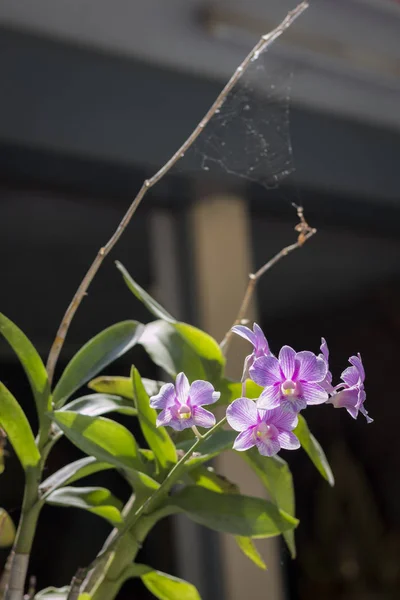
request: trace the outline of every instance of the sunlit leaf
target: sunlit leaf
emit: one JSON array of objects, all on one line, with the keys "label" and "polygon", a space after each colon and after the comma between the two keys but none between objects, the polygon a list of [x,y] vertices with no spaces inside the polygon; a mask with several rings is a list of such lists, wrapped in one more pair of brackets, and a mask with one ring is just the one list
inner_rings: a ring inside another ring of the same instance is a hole
[{"label": "sunlit leaf", "polygon": [[40,488],[43,499],[51,492],[60,487],[68,485],[83,478],[101,471],[110,469],[115,467],[107,463],[98,461],[95,457],[85,457],[67,465],[51,475],[41,483]]},{"label": "sunlit leaf", "polygon": [[170,498],[169,505],[174,508],[183,511],[193,520],[198,523],[220,532],[228,533],[239,536],[261,538],[274,536],[296,527],[298,523],[296,519],[279,510],[275,505],[263,499],[245,496],[238,494],[223,494],[215,492],[196,486],[189,486]]},{"label": "sunlit leaf", "polygon": [[334,477],[327,459],[319,443],[311,433],[304,418],[300,414],[298,424],[294,431],[295,434],[298,438],[303,448],[306,452],[313,463],[320,473],[328,482],[332,487],[334,484]]},{"label": "sunlit leaf", "polygon": [[124,398],[107,394],[92,394],[76,399],[64,406],[62,410],[76,412],[80,414],[91,416],[100,416],[111,412],[115,412],[135,416],[137,415],[137,411],[133,404],[133,402]]},{"label": "sunlit leaf", "polygon": [[[88,383],[88,387],[96,392],[121,396],[122,397],[133,400],[133,388],[132,379],[129,377],[107,376],[99,376]],[[151,396],[158,394],[159,390],[165,382],[157,381],[145,378],[142,378],[142,382],[147,394]]]},{"label": "sunlit leaf", "polygon": [[174,378],[179,372],[184,372],[191,382],[197,379],[207,380],[215,385],[219,383],[225,363],[224,358],[216,340],[201,330],[183,323],[172,324],[165,321],[155,321],[145,326],[140,342],[154,362]]},{"label": "sunlit leaf", "polygon": [[[231,404],[236,399],[242,397],[242,383],[231,381],[228,379],[222,379],[219,385],[219,391],[221,392],[221,396],[216,405],[219,406],[225,406]],[[246,379],[245,397],[253,399],[259,397],[263,389],[263,388],[255,383],[251,379]]]},{"label": "sunlit leaf", "polygon": [[121,586],[128,578],[140,577],[147,588],[154,596],[160,600],[201,600],[198,592],[193,585],[181,579],[154,569],[142,564],[132,564],[124,570],[118,581]]},{"label": "sunlit leaf", "polygon": [[159,319],[172,323],[177,322],[174,318],[136,282],[134,280],[122,264],[118,261],[116,261],[116,265],[120,272],[121,272],[125,282],[131,291],[146,307],[151,313]]},{"label": "sunlit leaf", "polygon": [[134,392],[134,399],[138,414],[139,421],[143,434],[161,469],[166,469],[178,461],[175,447],[165,428],[156,426],[157,413],[154,409],[150,407],[150,401],[142,382],[138,371],[133,366],[131,374]]},{"label": "sunlit leaf", "polygon": [[45,413],[51,408],[50,401],[50,392],[46,369],[39,355],[33,345],[21,330],[10,320],[0,312],[0,332],[10,345],[18,357],[24,369],[29,381],[35,400],[38,416],[41,423]]},{"label": "sunlit leaf", "polygon": [[[270,457],[262,456],[255,447],[248,451],[240,454],[258,476],[261,482],[267,491],[272,501],[281,509],[290,515],[295,517],[295,498],[293,480],[289,467],[285,461],[278,456]],[[293,558],[296,556],[295,540],[293,531],[285,531],[283,535]]]},{"label": "sunlit leaf", "polygon": [[121,511],[123,505],[108,489],[100,487],[64,487],[56,490],[47,496],[46,503],[58,506],[79,508],[88,511],[101,517],[107,520],[113,524],[119,524],[123,522]]},{"label": "sunlit leaf", "polygon": [[14,541],[16,532],[14,523],[8,513],[2,508],[0,508],[0,548],[6,548],[12,546]]},{"label": "sunlit leaf", "polygon": [[235,540],[237,544],[241,550],[255,565],[266,571],[267,567],[263,559],[257,549],[253,541],[250,537],[235,536]]},{"label": "sunlit leaf", "polygon": [[87,454],[95,457],[100,460],[114,465],[120,468],[142,469],[144,465],[140,456],[136,442],[133,436],[125,427],[114,421],[101,417],[93,417],[65,411],[57,411],[51,416],[70,441]]},{"label": "sunlit leaf", "polygon": [[38,465],[40,458],[40,454],[36,446],[34,437],[28,421],[22,409],[16,399],[6,387],[0,381],[0,427],[5,431],[10,442],[24,469]]},{"label": "sunlit leaf", "polygon": [[138,341],[143,330],[143,325],[135,321],[125,321],[116,324],[106,329],[86,343],[76,355],[71,360],[64,371],[53,393],[53,401],[56,407],[60,408],[71,395],[84,384],[91,379],[105,367],[132,348]]}]

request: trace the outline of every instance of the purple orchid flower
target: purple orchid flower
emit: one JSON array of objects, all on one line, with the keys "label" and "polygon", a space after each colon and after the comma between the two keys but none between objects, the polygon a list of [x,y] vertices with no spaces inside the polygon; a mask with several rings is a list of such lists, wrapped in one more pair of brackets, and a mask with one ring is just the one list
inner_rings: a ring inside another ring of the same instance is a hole
[{"label": "purple orchid flower", "polygon": [[259,410],[256,402],[247,398],[239,398],[232,403],[228,408],[226,414],[229,425],[235,430],[240,432],[234,443],[233,448],[239,451],[244,451],[256,446],[261,455],[272,456],[278,453],[281,448],[292,450],[296,449],[300,447],[299,441],[292,431],[297,424],[298,419],[295,413],[286,411],[282,408],[278,408],[271,410]]},{"label": "purple orchid flower", "polygon": [[245,358],[242,381],[245,381],[249,375],[249,369],[257,358],[271,355],[268,342],[262,330],[258,324],[254,322],[253,327],[253,332],[250,328],[240,325],[232,327],[232,332],[235,333],[248,341],[253,345],[253,352]]},{"label": "purple orchid flower", "polygon": [[158,409],[162,409],[157,418],[156,426],[168,426],[178,431],[195,426],[209,428],[215,425],[216,420],[214,415],[201,406],[211,404],[218,400],[220,396],[220,392],[216,392],[211,383],[201,380],[196,380],[190,385],[185,373],[179,373],[176,378],[175,387],[172,383],[168,383],[162,386],[158,394],[150,398],[150,404],[152,408]]},{"label": "purple orchid flower", "polygon": [[329,351],[327,343],[325,338],[321,338],[321,345],[320,347],[321,353],[319,356],[325,360],[327,365],[327,372],[326,376],[324,380],[320,385],[330,394],[334,392],[334,388],[332,385],[332,374],[329,368]]},{"label": "purple orchid flower", "polygon": [[258,408],[272,409],[280,406],[296,413],[304,409],[308,405],[322,404],[328,400],[328,392],[321,386],[327,374],[327,364],[324,358],[316,355],[309,351],[304,351],[297,353],[290,346],[284,346],[279,353],[279,358],[268,356],[261,357],[256,360],[250,369],[250,376],[252,380],[265,388],[260,397],[258,403]]},{"label": "purple orchid flower", "polygon": [[364,415],[368,423],[372,423],[373,419],[369,417],[364,405],[366,394],[364,388],[365,372],[360,354],[356,356],[351,356],[349,359],[351,366],[344,370],[341,375],[343,382],[334,388],[335,393],[329,401],[336,408],[344,407],[355,420],[359,412]]}]

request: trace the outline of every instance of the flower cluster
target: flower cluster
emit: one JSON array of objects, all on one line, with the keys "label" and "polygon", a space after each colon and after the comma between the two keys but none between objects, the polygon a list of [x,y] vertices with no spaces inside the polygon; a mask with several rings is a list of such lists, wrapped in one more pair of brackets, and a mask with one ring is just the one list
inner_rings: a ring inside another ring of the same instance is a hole
[{"label": "flower cluster", "polygon": [[[344,407],[354,419],[359,413],[363,414],[368,422],[372,422],[364,406],[366,396],[364,388],[365,373],[360,355],[349,357],[350,366],[341,375],[341,383],[332,386],[332,374],[329,369],[329,352],[326,340],[322,338],[319,356],[309,351],[297,352],[289,346],[283,346],[277,357],[271,353],[267,339],[259,326],[255,323],[252,330],[244,326],[235,326],[232,331],[252,343],[253,352],[245,358],[243,381],[249,378],[263,388],[260,396],[255,401],[244,397],[234,400],[227,409],[226,417],[230,426],[239,433],[234,443],[234,450],[243,451],[255,446],[262,455],[273,456],[281,449],[293,450],[300,447],[299,441],[293,432],[298,422],[298,414],[308,406],[328,403],[337,408]],[[217,401],[220,395],[208,381],[194,381],[191,385],[183,372],[177,375],[175,386],[171,383],[163,385],[158,394],[150,399],[151,407],[162,410],[157,419],[157,425],[167,425],[179,431],[191,427],[197,432],[196,427],[211,428],[215,423],[214,415],[202,407]]]}]

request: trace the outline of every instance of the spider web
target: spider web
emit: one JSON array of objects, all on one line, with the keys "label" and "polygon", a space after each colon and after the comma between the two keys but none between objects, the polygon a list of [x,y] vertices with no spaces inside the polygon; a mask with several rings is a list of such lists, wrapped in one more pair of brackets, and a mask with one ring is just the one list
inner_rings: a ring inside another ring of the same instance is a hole
[{"label": "spider web", "polygon": [[289,99],[291,80],[291,73],[281,67],[273,69],[267,58],[270,54],[266,51],[259,54],[252,62],[235,87],[228,95],[220,110],[214,116],[181,162],[179,168],[229,173],[256,182],[269,189],[275,187],[294,170],[289,127]]}]

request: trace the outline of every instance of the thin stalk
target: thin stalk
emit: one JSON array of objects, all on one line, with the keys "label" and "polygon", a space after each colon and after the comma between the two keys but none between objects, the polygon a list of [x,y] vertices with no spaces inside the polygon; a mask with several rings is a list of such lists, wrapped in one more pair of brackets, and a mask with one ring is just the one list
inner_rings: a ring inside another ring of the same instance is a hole
[{"label": "thin stalk", "polygon": [[308,2],[303,0],[294,10],[290,11],[282,22],[271,32],[263,36],[239,66],[205,115],[187,139],[157,173],[150,178],[146,179],[111,238],[99,251],[84,277],[64,315],[49,354],[47,362],[47,370],[50,383],[52,382],[56,365],[70,325],[73,318],[91,283],[105,258],[117,243],[139,206],[147,191],[162,179],[170,170],[186,153],[200,135],[215,114],[221,107],[229,94],[236,85],[253,61],[273,43],[304,11],[308,6]]}]

